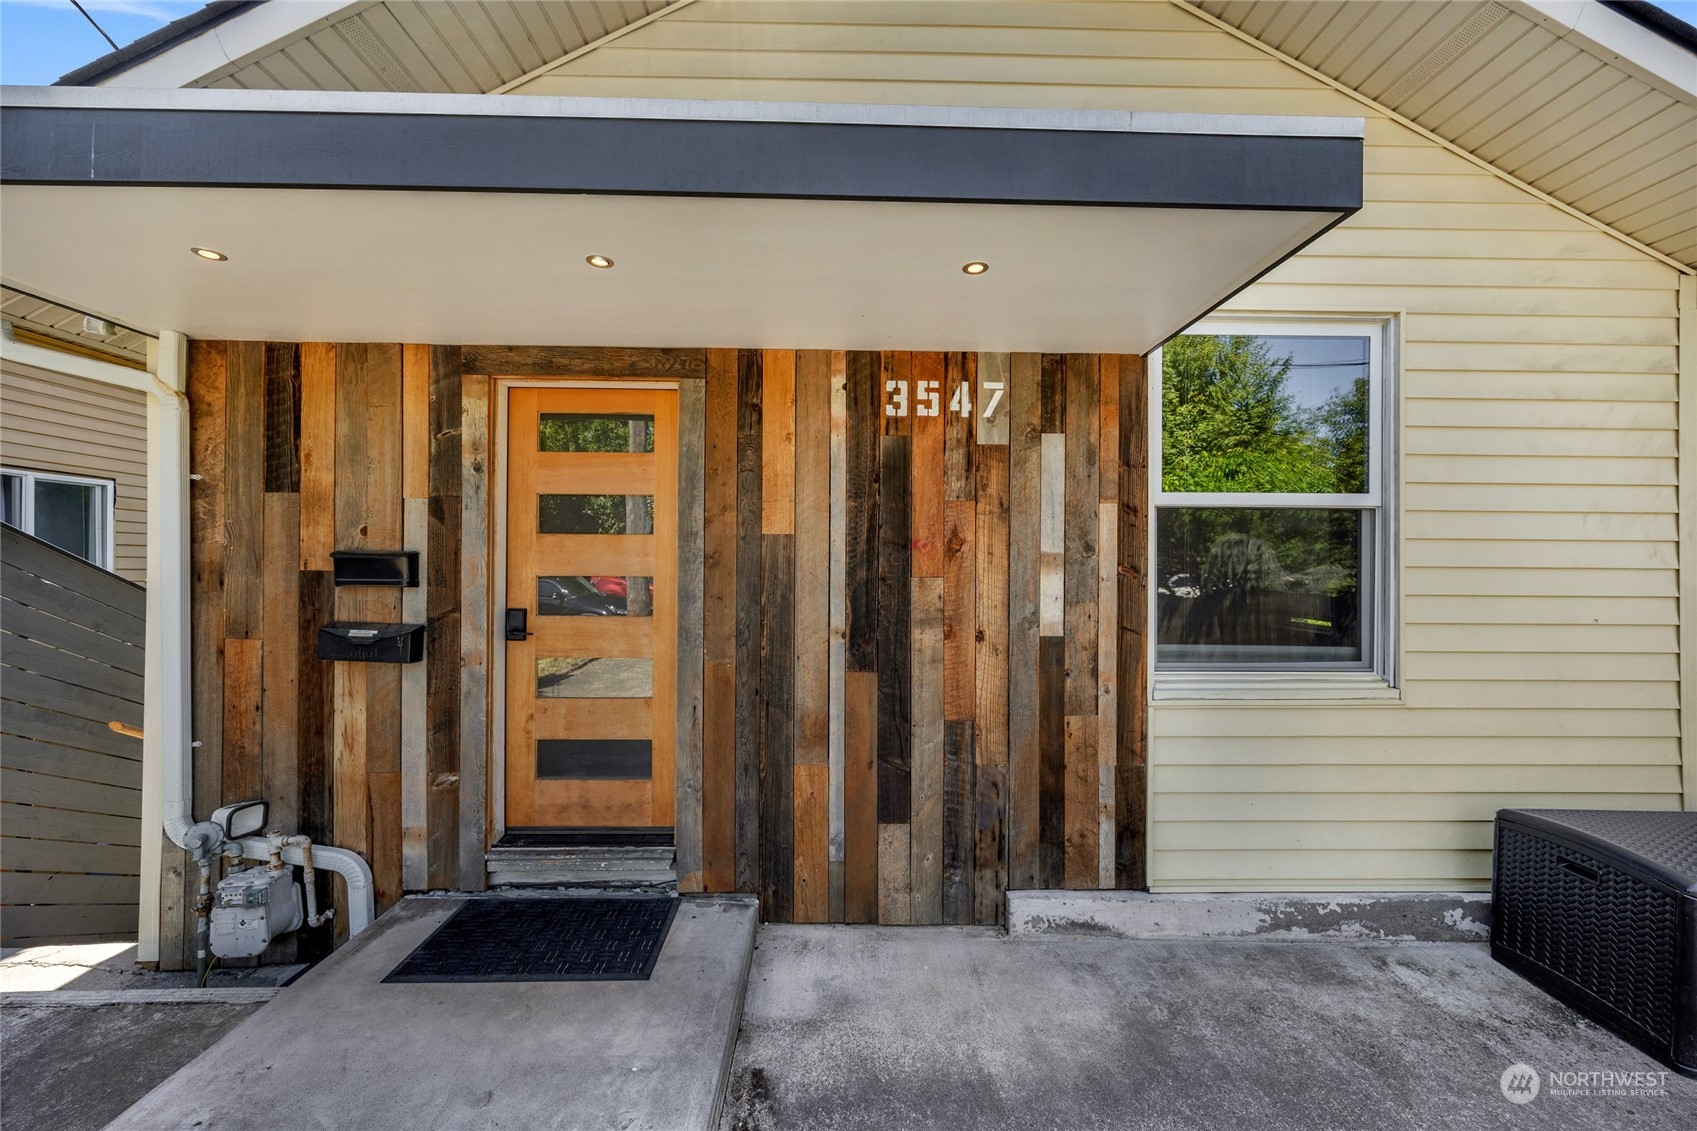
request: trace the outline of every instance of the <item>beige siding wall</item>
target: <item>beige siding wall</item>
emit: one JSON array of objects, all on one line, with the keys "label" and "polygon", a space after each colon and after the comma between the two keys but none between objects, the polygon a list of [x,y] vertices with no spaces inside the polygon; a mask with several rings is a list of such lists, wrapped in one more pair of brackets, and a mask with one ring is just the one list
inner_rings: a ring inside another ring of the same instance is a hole
[{"label": "beige siding wall", "polygon": [[146,410],[144,393],[7,362],[0,369],[0,463],[9,469],[60,472],[116,481],[114,565],[119,576],[145,584],[146,552]]},{"label": "beige siding wall", "polygon": [[1676,272],[1172,3],[754,3],[701,0],[529,83],[514,93],[1123,109],[1367,116],[1366,208],[1234,301],[1233,309],[1291,313],[1345,311],[1398,316],[1400,331],[1402,696],[1392,702],[1157,703],[1151,711],[1151,882],[1157,890],[1447,888],[1488,884],[1491,814],[1507,805],[1679,808]]}]

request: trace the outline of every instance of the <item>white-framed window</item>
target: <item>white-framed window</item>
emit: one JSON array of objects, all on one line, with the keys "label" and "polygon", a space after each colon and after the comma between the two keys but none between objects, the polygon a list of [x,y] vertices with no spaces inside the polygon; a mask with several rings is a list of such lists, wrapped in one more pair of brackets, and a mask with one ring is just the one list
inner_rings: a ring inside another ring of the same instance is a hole
[{"label": "white-framed window", "polygon": [[115,514],[115,483],[111,480],[58,473],[0,468],[0,518],[17,528],[104,569],[112,570]]},{"label": "white-framed window", "polygon": [[1152,625],[1157,694],[1182,695],[1187,690],[1226,694],[1258,688],[1278,696],[1303,689],[1388,689],[1394,682],[1395,437],[1389,319],[1225,319],[1206,320],[1168,342],[1152,359]]}]

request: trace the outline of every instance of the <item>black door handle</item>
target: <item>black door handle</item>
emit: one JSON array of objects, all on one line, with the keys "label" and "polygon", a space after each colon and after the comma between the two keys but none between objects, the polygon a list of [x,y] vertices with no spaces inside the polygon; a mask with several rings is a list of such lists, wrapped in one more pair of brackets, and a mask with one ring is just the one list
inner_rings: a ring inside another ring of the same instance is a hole
[{"label": "black door handle", "polygon": [[507,608],[505,615],[505,637],[507,641],[523,641],[529,638],[531,634],[527,631],[528,619],[528,610],[524,608]]}]

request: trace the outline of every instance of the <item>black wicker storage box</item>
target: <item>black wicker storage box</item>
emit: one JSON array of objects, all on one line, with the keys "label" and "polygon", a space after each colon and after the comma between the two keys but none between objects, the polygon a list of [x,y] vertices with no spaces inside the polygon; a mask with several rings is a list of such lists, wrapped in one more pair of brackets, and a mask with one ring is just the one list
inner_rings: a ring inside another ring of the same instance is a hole
[{"label": "black wicker storage box", "polygon": [[1697,1076],[1697,813],[1576,810],[1501,810],[1496,817],[1491,945],[1493,957],[1687,1076]]}]

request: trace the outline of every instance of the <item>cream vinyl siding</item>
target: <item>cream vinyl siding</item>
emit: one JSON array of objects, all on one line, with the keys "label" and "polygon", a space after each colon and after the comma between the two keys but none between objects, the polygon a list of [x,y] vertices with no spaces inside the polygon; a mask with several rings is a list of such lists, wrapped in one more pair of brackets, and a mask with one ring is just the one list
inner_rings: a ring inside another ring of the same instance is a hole
[{"label": "cream vinyl siding", "polygon": [[1151,707],[1150,875],[1155,890],[1328,890],[1488,887],[1492,814],[1503,806],[1680,808],[1677,528],[1677,272],[1184,9],[1161,0],[1114,3],[769,3],[699,0],[514,91],[530,94],[1128,109],[1262,114],[1367,116],[1366,208],[1237,298],[1228,311],[1304,314],[1344,312],[1393,317],[1399,366],[1400,702],[1158,702]]},{"label": "cream vinyl siding", "polygon": [[146,552],[146,397],[140,392],[7,362],[0,369],[0,463],[9,469],[60,472],[116,481],[115,510],[114,572],[130,580],[145,584]]}]

